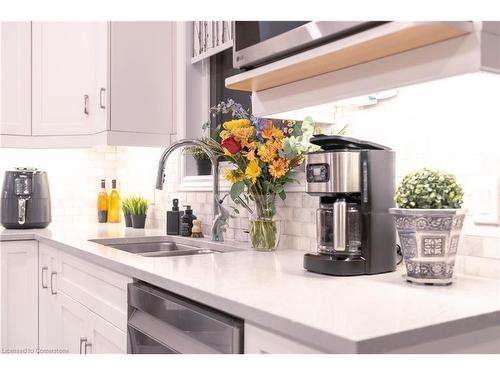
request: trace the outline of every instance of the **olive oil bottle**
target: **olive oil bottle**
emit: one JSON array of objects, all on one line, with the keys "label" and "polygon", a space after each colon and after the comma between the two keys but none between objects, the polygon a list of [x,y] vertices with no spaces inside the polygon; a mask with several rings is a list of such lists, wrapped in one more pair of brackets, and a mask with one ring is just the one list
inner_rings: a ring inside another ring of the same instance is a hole
[{"label": "olive oil bottle", "polygon": [[116,181],[114,178],[112,181],[112,189],[109,196],[108,211],[108,222],[113,223],[119,223],[121,219],[121,199],[116,187]]},{"label": "olive oil bottle", "polygon": [[105,184],[105,180],[103,178],[101,181],[101,189],[98,195],[97,201],[98,221],[100,223],[106,223],[108,219],[108,196],[106,190]]}]

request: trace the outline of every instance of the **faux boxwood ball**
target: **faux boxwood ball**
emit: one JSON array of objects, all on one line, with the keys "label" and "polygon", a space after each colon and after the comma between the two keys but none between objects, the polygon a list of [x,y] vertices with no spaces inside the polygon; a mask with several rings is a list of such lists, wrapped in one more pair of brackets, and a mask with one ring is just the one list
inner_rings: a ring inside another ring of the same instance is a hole
[{"label": "faux boxwood ball", "polygon": [[399,208],[418,209],[453,209],[460,208],[463,202],[463,190],[460,184],[458,184],[454,175],[442,171],[424,168],[407,174],[403,179],[398,187],[395,198],[396,203]]}]

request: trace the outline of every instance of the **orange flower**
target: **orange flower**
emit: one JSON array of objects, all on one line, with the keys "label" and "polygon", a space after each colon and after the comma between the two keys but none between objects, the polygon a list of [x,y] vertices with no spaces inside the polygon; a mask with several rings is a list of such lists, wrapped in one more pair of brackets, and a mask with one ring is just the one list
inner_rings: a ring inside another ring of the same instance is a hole
[{"label": "orange flower", "polygon": [[280,178],[284,176],[288,170],[288,169],[290,162],[288,159],[280,158],[281,159],[274,160],[272,161],[270,166],[269,167],[269,173],[276,179]]},{"label": "orange flower", "polygon": [[268,141],[266,144],[267,144],[268,148],[277,154],[278,154],[281,149],[282,151],[282,142],[279,140],[277,140],[273,142]]},{"label": "orange flower", "polygon": [[246,142],[242,144],[242,145],[244,149],[242,152],[242,154],[247,160],[251,161],[255,159],[255,154],[256,146],[255,142],[249,142],[251,143]]},{"label": "orange flower", "polygon": [[258,154],[262,161],[269,163],[275,159],[277,158],[278,154],[277,150],[273,147],[269,145],[267,143],[259,147]]},{"label": "orange flower", "polygon": [[284,137],[284,136],[283,132],[279,129],[278,129],[271,124],[271,125],[262,130],[262,137],[266,139],[272,139],[272,138],[276,139],[280,139]]}]

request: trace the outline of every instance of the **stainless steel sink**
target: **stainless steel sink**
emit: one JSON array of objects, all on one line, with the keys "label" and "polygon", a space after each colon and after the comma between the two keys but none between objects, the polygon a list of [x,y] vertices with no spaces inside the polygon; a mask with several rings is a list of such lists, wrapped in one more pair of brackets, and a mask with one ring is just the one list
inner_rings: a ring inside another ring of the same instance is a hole
[{"label": "stainless steel sink", "polygon": [[120,250],[146,257],[166,257],[191,255],[210,254],[218,251],[210,249],[171,242],[164,241],[158,242],[139,242],[131,243],[130,241],[124,242],[123,239],[115,240],[103,239],[101,240],[90,240],[90,241],[114,248]]}]

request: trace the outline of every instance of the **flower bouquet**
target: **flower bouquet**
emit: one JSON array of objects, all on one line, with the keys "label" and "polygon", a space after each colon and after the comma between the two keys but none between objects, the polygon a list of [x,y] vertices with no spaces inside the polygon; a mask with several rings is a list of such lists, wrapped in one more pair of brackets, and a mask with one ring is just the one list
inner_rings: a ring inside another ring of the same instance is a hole
[{"label": "flower bouquet", "polygon": [[239,104],[230,99],[212,108],[211,111],[214,117],[218,114],[230,114],[234,120],[227,121],[217,127],[219,139],[210,139],[207,143],[215,153],[220,155],[234,166],[224,171],[224,178],[232,183],[230,191],[230,196],[235,203],[242,206],[250,212],[249,233],[252,246],[258,250],[268,251],[273,250],[278,246],[280,235],[280,221],[276,214],[275,200],[278,195],[282,200],[286,200],[285,185],[296,180],[289,176],[291,171],[302,164],[306,152],[320,150],[318,146],[313,145],[309,141],[315,131],[315,126],[310,118],[306,118],[302,123],[286,120],[272,120],[256,117],[250,114]]}]

